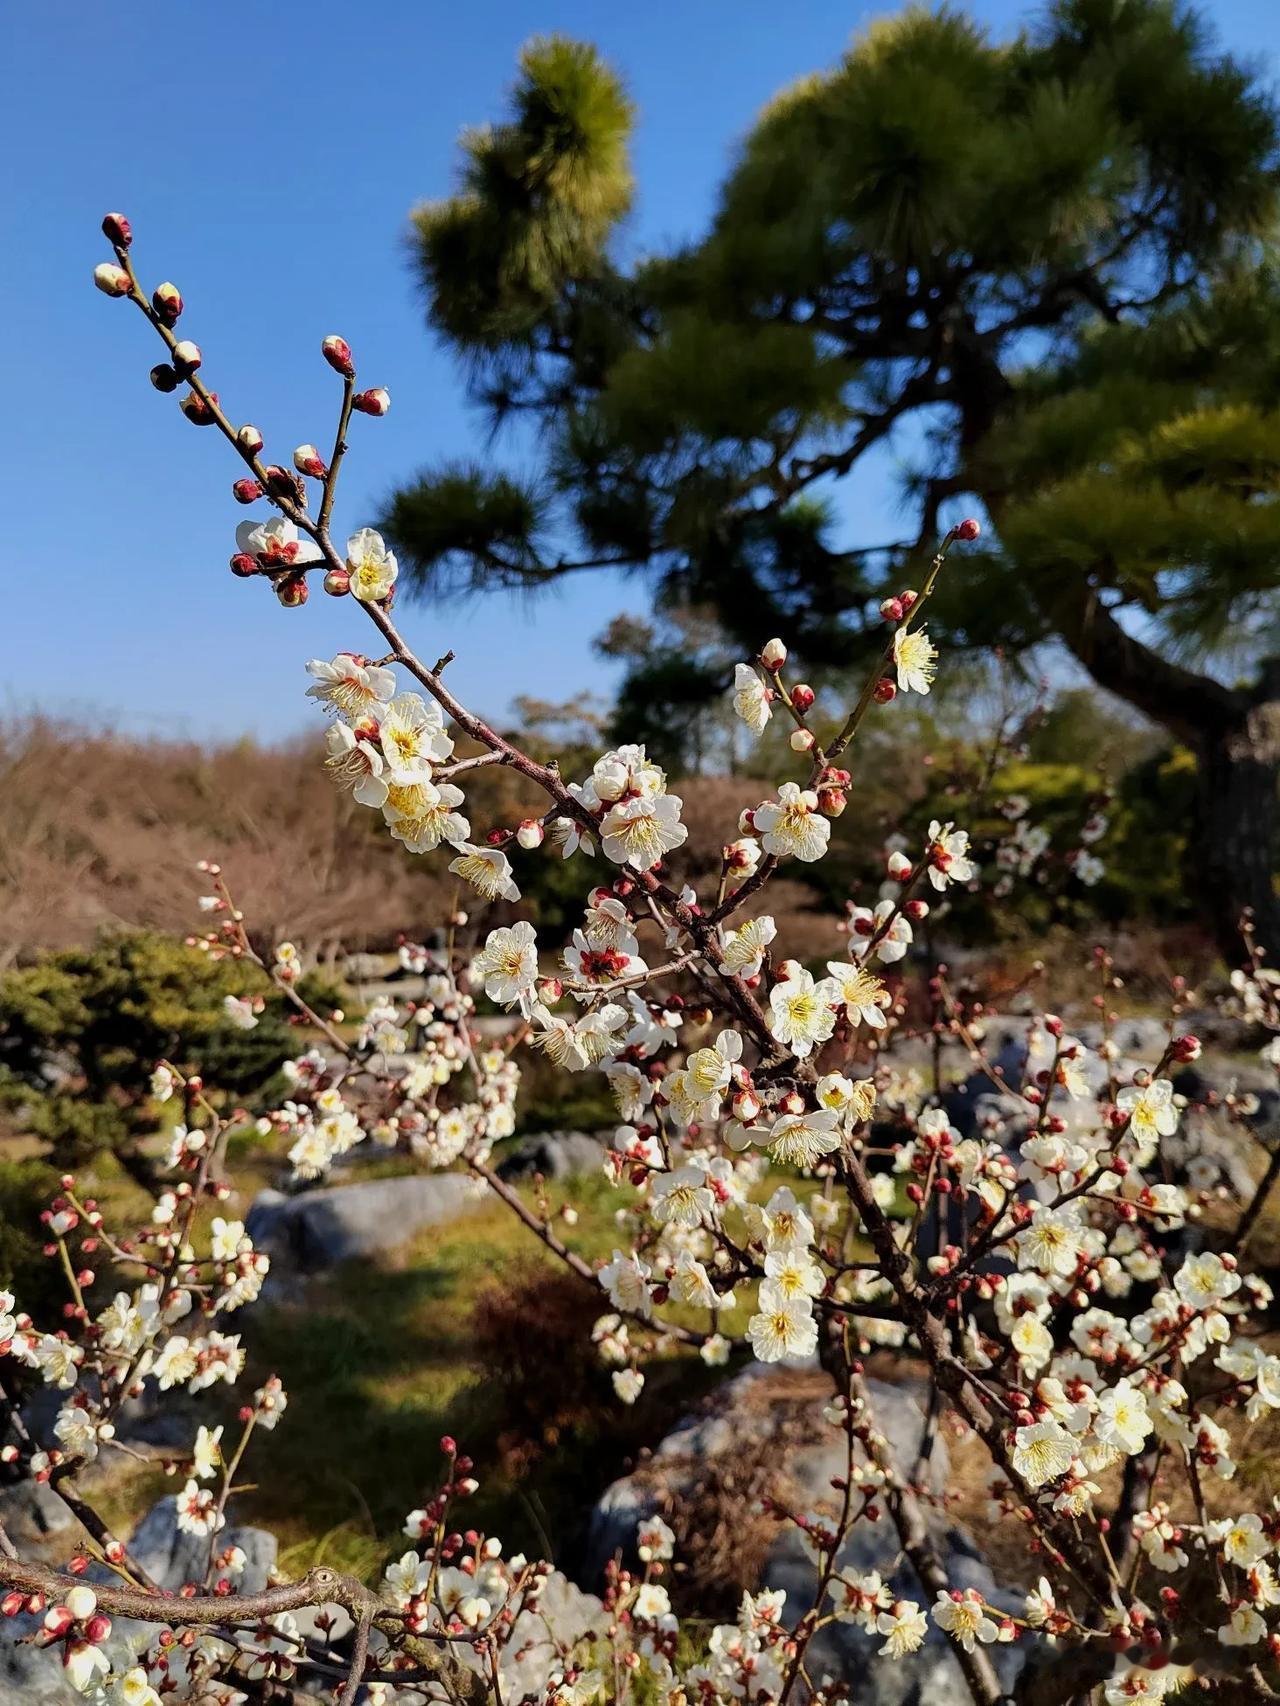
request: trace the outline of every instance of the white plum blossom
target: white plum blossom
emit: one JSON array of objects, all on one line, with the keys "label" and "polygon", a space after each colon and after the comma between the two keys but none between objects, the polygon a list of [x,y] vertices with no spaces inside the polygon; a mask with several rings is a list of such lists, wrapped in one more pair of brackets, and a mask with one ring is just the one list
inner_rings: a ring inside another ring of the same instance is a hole
[{"label": "white plum blossom", "polygon": [[768,690],[755,670],[749,664],[736,664],[733,702],[736,713],[747,726],[756,734],[762,733],[772,714]]},{"label": "white plum blossom", "polygon": [[830,820],[819,812],[817,793],[788,781],[778,789],[778,801],[767,801],[754,809],[753,818],[764,851],[777,857],[794,857],[804,862],[815,862],[827,852],[831,829]]},{"label": "white plum blossom", "polygon": [[374,529],[364,528],[352,535],[347,542],[346,562],[350,577],[349,590],[355,598],[364,602],[378,602],[388,597],[398,577],[398,565],[394,554],[388,550],[381,536]]}]

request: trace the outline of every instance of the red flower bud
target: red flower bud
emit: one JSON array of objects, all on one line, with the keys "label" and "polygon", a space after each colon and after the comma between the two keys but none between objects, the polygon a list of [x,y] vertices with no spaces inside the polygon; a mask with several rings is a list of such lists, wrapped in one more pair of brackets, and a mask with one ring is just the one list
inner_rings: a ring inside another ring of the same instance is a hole
[{"label": "red flower bud", "polygon": [[258,573],[258,563],[254,557],[246,553],[235,553],[230,560],[230,566],[233,573],[240,577],[247,577]]},{"label": "red flower bud", "polygon": [[182,297],[176,286],[169,282],[164,282],[159,285],[152,294],[152,307],[157,316],[164,324],[172,326],[180,316],[184,306]]},{"label": "red flower bud", "polygon": [[801,683],[794,687],[791,691],[791,701],[795,708],[803,714],[813,705],[816,696],[813,689],[809,685]]},{"label": "red flower bud", "polygon": [[378,387],[366,390],[355,395],[351,401],[354,409],[372,416],[383,416],[388,412],[390,405],[390,397],[386,389]]},{"label": "red flower bud", "polygon": [[[181,400],[180,407],[187,419],[193,424],[200,426],[208,426],[214,424],[215,418],[209,403],[192,390]],[[216,403],[218,395],[211,393],[211,400]]]},{"label": "red flower bud", "polygon": [[909,613],[918,601],[918,593],[912,589],[904,589],[898,596],[905,612]]},{"label": "red flower bud", "polygon": [[326,466],[315,445],[306,444],[298,447],[293,454],[294,465],[298,472],[313,478],[322,479],[326,473]]},{"label": "red flower bud", "polygon": [[902,603],[897,598],[889,597],[882,601],[879,607],[881,616],[887,621],[898,622],[902,620],[904,613]]},{"label": "red flower bud", "polygon": [[305,604],[309,595],[309,590],[305,576],[301,574],[288,574],[281,577],[275,584],[276,596],[283,607],[292,608]]},{"label": "red flower bud", "polygon": [[979,537],[981,530],[979,522],[973,518],[966,518],[960,522],[955,531],[957,539],[967,542],[973,541]]},{"label": "red flower bud", "polygon": [[172,366],[166,363],[160,363],[152,368],[149,375],[150,381],[154,388],[163,393],[167,394],[173,392],[180,382],[179,376]]},{"label": "red flower bud", "polygon": [[108,240],[118,247],[126,249],[132,244],[132,231],[130,222],[126,216],[117,212],[112,212],[104,216],[101,227]]},{"label": "red flower bud", "polygon": [[256,455],[262,450],[264,441],[261,433],[257,427],[251,424],[246,424],[239,429],[236,436],[237,444],[241,450],[250,455]]},{"label": "red flower bud", "polygon": [[897,690],[896,685],[889,677],[882,677],[877,683],[873,691],[873,696],[877,703],[885,704],[891,702],[896,696]]},{"label": "red flower bud", "polygon": [[324,591],[331,596],[343,596],[349,592],[350,572],[346,567],[329,570],[324,577],[323,583]]},{"label": "red flower bud", "polygon": [[345,339],[334,334],[324,338],[322,345],[322,354],[331,367],[345,378],[353,378],[355,372],[351,350]]},{"label": "red flower bud", "polygon": [[847,806],[847,797],[843,789],[823,788],[818,792],[818,809],[824,816],[835,818],[843,814]]},{"label": "red flower bud", "polygon": [[237,502],[247,505],[257,501],[263,494],[263,488],[258,481],[247,477],[236,480],[233,484],[232,489],[233,496]]}]

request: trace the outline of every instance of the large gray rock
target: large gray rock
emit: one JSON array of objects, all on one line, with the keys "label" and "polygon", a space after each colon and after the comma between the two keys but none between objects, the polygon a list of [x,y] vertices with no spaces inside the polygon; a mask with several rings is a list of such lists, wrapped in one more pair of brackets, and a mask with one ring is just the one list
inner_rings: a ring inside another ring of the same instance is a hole
[{"label": "large gray rock", "polygon": [[[588,1566],[598,1570],[616,1552],[632,1557],[637,1529],[646,1517],[693,1500],[721,1466],[758,1451],[773,1453],[780,1469],[781,1491],[796,1509],[836,1508],[832,1480],[845,1474],[844,1433],[820,1417],[824,1399],[813,1388],[756,1363],[724,1385],[704,1414],[689,1418],[663,1440],[647,1464],[608,1488],[594,1510],[588,1544]],[[828,1626],[811,1647],[810,1674],[838,1676],[867,1706],[948,1706],[967,1697],[963,1677],[945,1635],[932,1627],[919,1653],[896,1661],[879,1656],[881,1641],[843,1620]],[[874,1380],[867,1382],[875,1424],[887,1440],[903,1476],[942,1492],[949,1469],[947,1449],[937,1432],[928,1430],[918,1384],[892,1386]],[[877,1521],[856,1524],[841,1555],[843,1565],[858,1573],[879,1572],[897,1596],[932,1604],[909,1562],[902,1559],[897,1531],[886,1514]],[[817,1572],[798,1529],[788,1523],[768,1545],[758,1586],[787,1591],[784,1616],[793,1623],[811,1603]],[[944,1568],[954,1587],[977,1587],[992,1604],[1008,1609],[1020,1608],[1021,1596],[1002,1591],[968,1534],[938,1514],[930,1526]],[[1005,1687],[1011,1687],[1026,1651],[1007,1647],[992,1655]],[[928,1460],[917,1473],[917,1461],[925,1447]]]},{"label": "large gray rock", "polygon": [[600,1172],[607,1146],[600,1138],[575,1130],[533,1134],[518,1141],[503,1157],[496,1170],[503,1179],[520,1179],[530,1177],[536,1173],[553,1180]]},{"label": "large gray rock", "polygon": [[[179,1529],[177,1522],[177,1498],[173,1494],[160,1500],[139,1523],[128,1544],[131,1555],[161,1588],[176,1592],[189,1582],[203,1583],[209,1559],[209,1538],[191,1535]],[[227,1526],[217,1536],[218,1552],[237,1546],[246,1554],[245,1570],[235,1582],[239,1593],[260,1593],[275,1567],[277,1548],[275,1537],[265,1530],[252,1527]]]},{"label": "large gray rock", "polygon": [[442,1173],[367,1181],[290,1195],[270,1189],[259,1193],[250,1209],[245,1225],[256,1246],[269,1253],[274,1270],[298,1273],[317,1272],[355,1258],[366,1257],[396,1248],[427,1226],[448,1222],[471,1210],[484,1198],[467,1175]]}]

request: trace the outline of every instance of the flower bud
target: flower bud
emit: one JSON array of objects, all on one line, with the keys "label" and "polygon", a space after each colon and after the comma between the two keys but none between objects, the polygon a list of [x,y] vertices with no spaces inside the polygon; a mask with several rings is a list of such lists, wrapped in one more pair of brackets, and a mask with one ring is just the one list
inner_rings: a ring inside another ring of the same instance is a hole
[{"label": "flower bud", "polygon": [[955,531],[957,539],[967,542],[973,541],[979,537],[981,530],[979,522],[973,518],[966,518],[960,522]]},{"label": "flower bud", "polygon": [[1171,1051],[1174,1059],[1182,1063],[1190,1063],[1200,1058],[1202,1051],[1202,1045],[1199,1038],[1189,1034],[1175,1038],[1171,1045]]},{"label": "flower bud", "polygon": [[797,729],[792,732],[789,743],[792,749],[798,752],[810,751],[815,743],[815,737],[809,729]]},{"label": "flower bud", "polygon": [[305,443],[294,450],[293,457],[294,466],[301,474],[318,479],[323,479],[327,471],[326,466],[316,446]]},{"label": "flower bud", "polygon": [[130,291],[130,282],[128,274],[116,264],[104,262],[99,264],[94,271],[94,281],[98,289],[110,296],[123,296]]},{"label": "flower bud", "polygon": [[894,597],[889,597],[880,602],[879,611],[884,620],[896,623],[902,620],[905,613],[901,601]]},{"label": "flower bud", "polygon": [[912,868],[911,861],[899,851],[895,851],[890,854],[886,863],[887,873],[891,880],[898,882],[904,881],[910,875]]},{"label": "flower bud", "polygon": [[12,1617],[16,1615],[22,1610],[25,1603],[25,1596],[17,1590],[11,1590],[0,1599],[0,1615],[7,1617]]},{"label": "flower bud", "polygon": [[541,845],[545,837],[545,827],[538,819],[525,819],[518,826],[516,837],[517,841],[521,847],[527,850],[533,850]]},{"label": "flower bud", "polygon": [[792,688],[790,697],[792,703],[796,710],[803,714],[813,705],[816,696],[813,689],[809,685],[802,683]]},{"label": "flower bud", "polygon": [[842,815],[847,806],[847,797],[843,789],[823,788],[818,791],[818,809],[825,816],[834,818]]},{"label": "flower bud", "polygon": [[325,575],[323,581],[324,592],[332,596],[342,596],[349,593],[350,571],[344,566],[339,568],[329,570]]},{"label": "flower bud", "polygon": [[185,376],[197,370],[202,364],[202,353],[198,345],[190,340],[181,340],[172,349],[172,361],[179,373]]},{"label": "flower bud", "polygon": [[64,1599],[64,1605],[75,1621],[83,1621],[93,1615],[97,1606],[97,1596],[89,1586],[81,1584],[70,1589]]},{"label": "flower bud", "polygon": [[103,1613],[97,1613],[88,1619],[85,1625],[85,1635],[89,1642],[97,1644],[108,1638],[111,1632],[112,1625],[109,1617]]},{"label": "flower bud", "polygon": [[355,373],[351,350],[345,339],[337,335],[329,335],[322,341],[322,354],[331,367],[345,378],[353,378]]},{"label": "flower bud", "polygon": [[[193,424],[200,426],[208,426],[214,424],[215,418],[210,404],[192,390],[181,400],[180,407],[187,419]],[[214,393],[210,393],[211,402],[216,403],[218,396]]]},{"label": "flower bud", "polygon": [[909,613],[918,601],[918,594],[915,590],[907,588],[903,590],[898,596],[899,601],[902,605],[904,612]]},{"label": "flower bud", "polygon": [[294,608],[305,604],[309,595],[309,589],[305,575],[298,573],[282,575],[276,582],[274,590],[279,601],[285,608]]},{"label": "flower bud", "polygon": [[239,449],[250,455],[256,455],[262,450],[264,441],[261,433],[257,427],[251,424],[245,424],[237,431],[236,440]]},{"label": "flower bud", "polygon": [[761,650],[760,659],[765,668],[774,671],[781,669],[786,662],[788,654],[787,648],[780,638],[775,637],[769,640]]},{"label": "flower bud", "polygon": [[42,1625],[45,1632],[52,1638],[57,1639],[65,1635],[75,1621],[74,1615],[66,1605],[51,1608],[46,1612]]},{"label": "flower bud", "polygon": [[101,228],[104,234],[117,247],[127,249],[132,244],[132,231],[130,222],[126,216],[117,212],[112,212],[103,217]]},{"label": "flower bud", "polygon": [[355,395],[351,401],[354,409],[372,416],[383,416],[389,411],[390,399],[387,389],[378,387],[369,389]]},{"label": "flower bud", "polygon": [[920,922],[929,915],[930,908],[928,903],[922,899],[914,898],[907,901],[902,909],[908,918],[914,922]]},{"label": "flower bud", "polygon": [[539,1001],[547,1005],[551,1005],[560,1000],[563,994],[563,984],[559,979],[552,977],[539,980],[536,986]]},{"label": "flower bud", "polygon": [[760,1114],[763,1104],[753,1088],[744,1087],[733,1097],[731,1106],[734,1118],[744,1125],[750,1125]]},{"label": "flower bud", "polygon": [[263,488],[258,481],[247,477],[236,480],[233,484],[232,489],[233,496],[237,502],[247,505],[257,501],[263,494]]},{"label": "flower bud", "polygon": [[885,704],[890,702],[896,697],[897,689],[893,680],[887,677],[883,677],[877,683],[873,691],[873,697],[877,703]]},{"label": "flower bud", "polygon": [[230,560],[230,566],[233,573],[240,577],[247,577],[258,573],[258,565],[254,557],[246,553],[235,553]]},{"label": "flower bud", "polygon": [[180,316],[184,306],[182,297],[176,286],[170,282],[162,282],[152,294],[152,307],[158,318],[167,325],[172,326]]},{"label": "flower bud", "polygon": [[159,363],[150,370],[149,378],[151,383],[159,392],[167,394],[173,392],[181,381],[175,369],[167,363]]}]

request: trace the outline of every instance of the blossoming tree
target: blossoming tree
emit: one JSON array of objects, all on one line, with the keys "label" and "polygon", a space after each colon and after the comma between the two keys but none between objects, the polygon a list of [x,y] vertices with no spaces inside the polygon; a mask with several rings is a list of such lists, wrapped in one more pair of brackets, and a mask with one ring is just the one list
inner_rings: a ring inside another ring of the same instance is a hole
[{"label": "blossoming tree", "polygon": [[[805,1660],[818,1630],[851,1619],[896,1658],[943,1630],[974,1701],[1154,1700],[1195,1678],[1264,1701],[1280,1650],[1277,1510],[1244,1510],[1232,1490],[1240,1432],[1280,1406],[1280,1361],[1263,1333],[1269,1290],[1242,1259],[1262,1198],[1217,1239],[1196,1226],[1209,1180],[1170,1183],[1161,1153],[1184,1113],[1168,1072],[1201,1052],[1175,1021],[1157,1061],[1123,1068],[1107,1030],[1093,1054],[1049,1012],[1029,1022],[1026,1066],[1013,1079],[984,1053],[980,1027],[935,972],[943,1022],[1018,1109],[973,1137],[954,1130],[938,1095],[892,1071],[903,1001],[892,981],[932,900],[977,877],[964,829],[934,821],[921,847],[892,853],[884,895],[850,911],[846,949],[819,975],[787,956],[762,902],[775,870],[823,858],[854,784],[850,758],[864,722],[903,693],[928,693],[938,662],[924,619],[950,550],[978,532],[968,521],[944,538],[920,586],[887,601],[883,654],[838,727],[815,726],[813,691],[788,678],[786,644],[771,637],[737,670],[733,705],[751,730],[787,718],[797,774],[727,830],[714,887],[679,884],[683,804],[638,745],[606,752],[580,782],[520,750],[457,700],[445,681],[450,654],[426,664],[393,619],[397,561],[370,528],[335,544],[331,520],[353,415],[386,413],[387,391],[358,388],[353,353],[339,336],[322,346],[342,385],[333,451],[302,445],[289,466],[265,460],[261,433],[234,420],[205,381],[199,346],[175,332],[184,303],[168,282],[148,295],[137,280],[127,219],[109,214],[99,288],[135,304],[167,348],[151,379],[197,425],[216,427],[246,465],[233,496],[276,512],[239,527],[231,570],[297,608],[316,580],[378,632],[376,648],[309,663],[333,777],[413,852],[446,860],[482,917],[455,912],[442,949],[405,948],[427,994],[412,1012],[379,1002],[350,1036],[300,999],[296,949],[256,956],[224,873],[212,864],[205,951],[253,963],[311,1025],[317,1046],[290,1064],[291,1096],[269,1121],[303,1179],[362,1142],[396,1142],[430,1166],[463,1168],[602,1298],[595,1336],[619,1402],[635,1402],[652,1354],[818,1359],[832,1382],[826,1421],[848,1447],[828,1505],[795,1514],[815,1569],[810,1603],[748,1593],[736,1623],[683,1642],[666,1583],[674,1536],[659,1518],[640,1530],[638,1566],[609,1571],[605,1628],[575,1640],[543,1619],[539,1685],[515,1689],[512,1665],[552,1573],[464,1525],[474,1466],[446,1439],[443,1478],[404,1523],[410,1546],[375,1588],[323,1568],[252,1594],[236,1591],[245,1559],[220,1538],[249,1437],[287,1421],[285,1391],[271,1378],[241,1407],[238,1437],[201,1425],[187,1454],[178,1525],[208,1543],[203,1578],[166,1595],[78,1488],[84,1466],[114,1449],[122,1406],[145,1388],[196,1394],[241,1375],[245,1355],[231,1318],[255,1299],[269,1264],[222,1207],[227,1126],[200,1080],[156,1062],[154,1096],[182,1104],[168,1159],[173,1181],[142,1228],[112,1228],[70,1175],[45,1219],[70,1295],[62,1324],[38,1324],[5,1297],[0,1349],[61,1397],[49,1438],[35,1438],[12,1407],[4,1455],[57,1493],[83,1525],[84,1542],[65,1572],[23,1558],[0,1531],[0,1609],[62,1655],[69,1684],[119,1706],[178,1699],[323,1696],[583,1706],[598,1698],[778,1702],[856,1698],[855,1680],[816,1677]],[[992,1511],[1018,1525],[1044,1572],[1016,1614],[950,1581],[923,1494],[878,1427],[862,1361],[872,1347],[900,1348],[926,1369],[934,1399],[987,1455]],[[492,1165],[492,1146],[513,1131],[519,1044],[528,1041],[567,1073],[604,1072],[618,1104],[607,1169],[635,1194],[627,1237],[598,1271]],[[519,861],[556,855],[583,865],[582,923],[553,967],[526,919],[485,928],[484,907],[519,903]],[[545,795],[542,815],[488,829],[471,823],[464,778],[484,764],[508,765]],[[858,1524],[890,1524],[920,1586],[910,1598],[846,1564],[846,1543]],[[1258,1032],[1280,1033],[1278,983],[1257,951],[1235,997]],[[85,1255],[107,1256],[119,1287],[104,1309],[91,1304]],[[513,1014],[507,1042],[484,1041],[475,1019],[479,994]],[[1055,1642],[1071,1662],[1020,1667],[1005,1658]],[[352,1624],[345,1638],[295,1612],[341,1606]],[[117,1618],[144,1632],[121,1642]],[[252,999],[231,1017],[253,1025]]]}]

